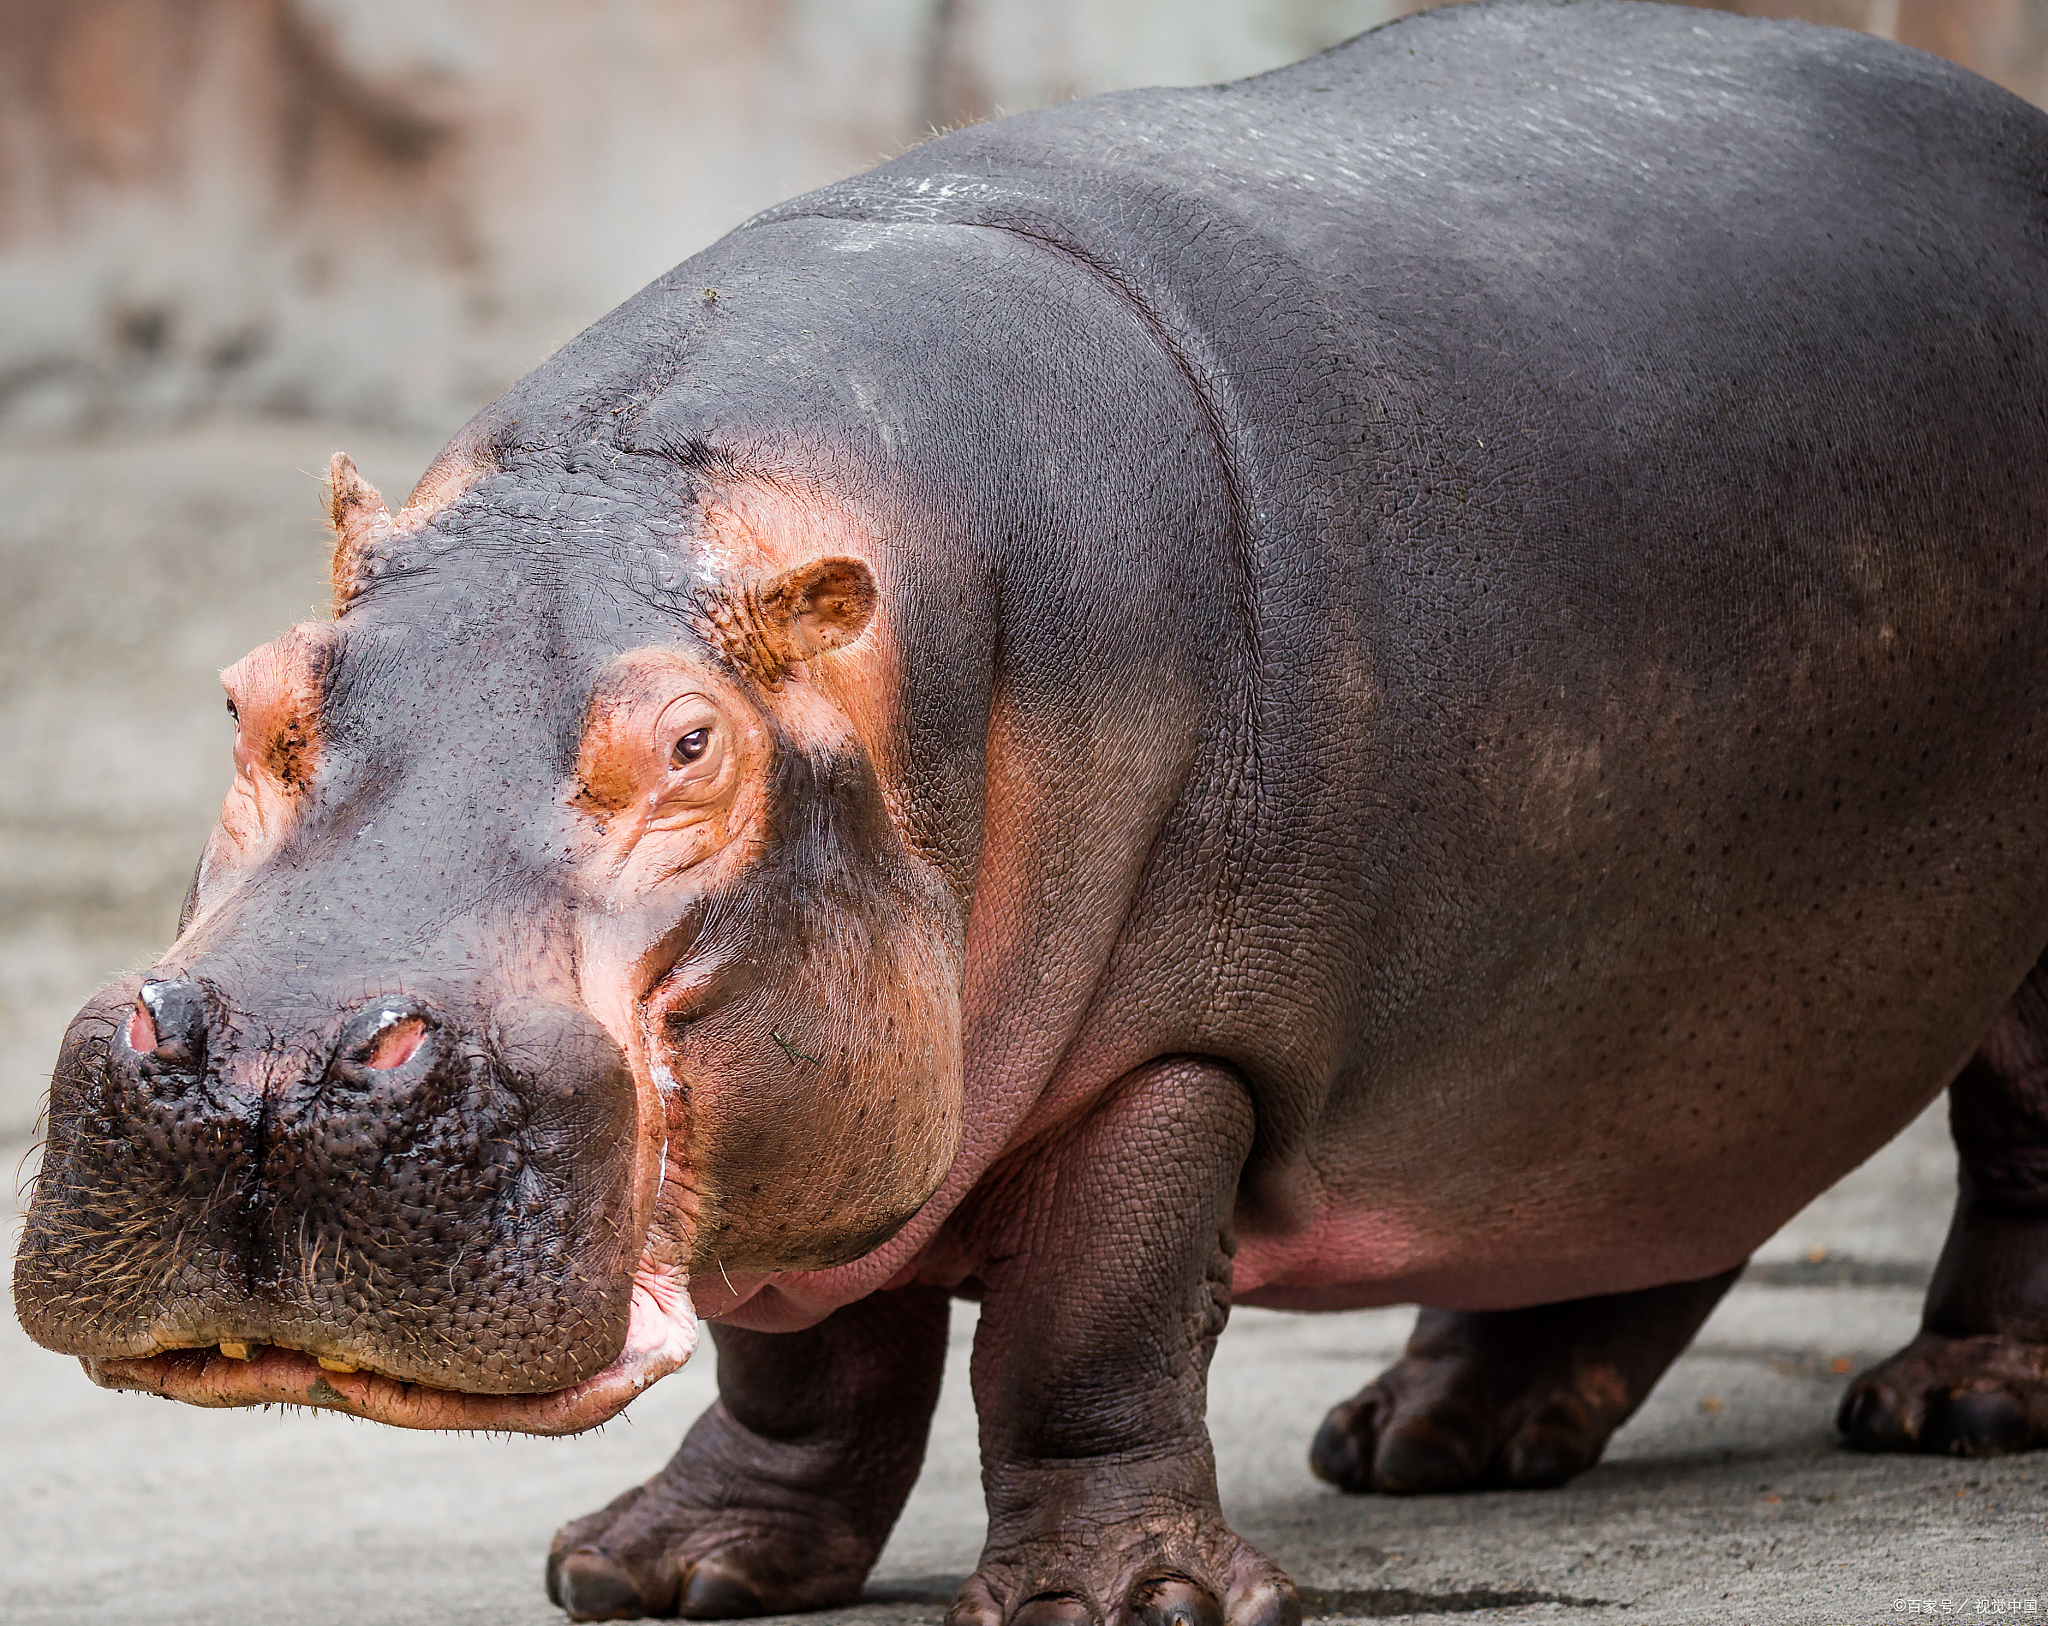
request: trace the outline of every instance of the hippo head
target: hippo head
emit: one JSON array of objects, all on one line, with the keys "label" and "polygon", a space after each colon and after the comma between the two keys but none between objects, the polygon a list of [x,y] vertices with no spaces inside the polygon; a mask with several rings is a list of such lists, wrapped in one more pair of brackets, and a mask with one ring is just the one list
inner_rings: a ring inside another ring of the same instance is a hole
[{"label": "hippo head", "polygon": [[938,1187],[960,1142],[960,901],[893,810],[876,762],[886,756],[894,642],[872,539],[801,491],[695,459],[571,449],[506,460],[450,451],[395,520],[342,457],[335,458],[336,620],[294,628],[226,672],[235,777],[162,961],[94,998],[71,1024],[52,1082],[47,1145],[14,1277],[20,1319],[45,1347],[81,1356],[97,1381],[211,1405],[312,1403],[409,1426],[568,1432],[598,1423],[688,1356],[696,1332],[688,1279],[832,1267],[872,1251]]}]

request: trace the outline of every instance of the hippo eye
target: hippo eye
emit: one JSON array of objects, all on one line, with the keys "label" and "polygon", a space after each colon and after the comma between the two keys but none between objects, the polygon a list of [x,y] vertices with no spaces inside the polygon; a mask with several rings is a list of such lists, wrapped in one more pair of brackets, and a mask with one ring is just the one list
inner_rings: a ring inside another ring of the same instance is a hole
[{"label": "hippo eye", "polygon": [[679,766],[696,761],[703,756],[708,747],[710,731],[708,727],[701,727],[684,734],[676,743],[672,752],[672,759]]},{"label": "hippo eye", "polygon": [[239,712],[235,700],[229,696],[226,701],[226,710],[232,721],[239,727]]}]

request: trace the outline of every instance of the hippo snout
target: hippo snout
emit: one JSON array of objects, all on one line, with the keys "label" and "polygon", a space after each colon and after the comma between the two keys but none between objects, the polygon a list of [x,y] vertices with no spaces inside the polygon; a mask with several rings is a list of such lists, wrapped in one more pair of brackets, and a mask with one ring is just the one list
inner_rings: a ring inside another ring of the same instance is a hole
[{"label": "hippo snout", "polygon": [[15,1289],[21,1321],[41,1344],[97,1362],[185,1362],[297,1350],[326,1366],[476,1395],[541,1394],[575,1384],[606,1367],[625,1345],[638,1243],[633,1213],[636,1095],[618,1044],[581,1008],[542,998],[473,999],[441,988],[326,1003],[326,1020],[288,1022],[203,967],[144,977],[108,989],[74,1019],[53,1077],[47,1150],[20,1250]]}]

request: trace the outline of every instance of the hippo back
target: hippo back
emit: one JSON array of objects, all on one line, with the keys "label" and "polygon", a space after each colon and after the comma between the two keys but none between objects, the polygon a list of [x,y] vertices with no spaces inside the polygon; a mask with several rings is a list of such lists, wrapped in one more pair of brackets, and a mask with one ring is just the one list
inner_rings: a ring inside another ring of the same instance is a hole
[{"label": "hippo back", "polygon": [[[1855,34],[1649,5],[1585,3],[1448,7],[1243,84],[1100,97],[932,141],[872,173],[773,210],[759,222],[958,223],[1038,244],[1138,313],[1201,400],[1229,497],[1210,563],[1235,609],[1196,773],[1163,835],[1076,1054],[1193,1052],[1227,1057],[1258,1090],[1263,1130],[1244,1213],[1296,1213],[1303,1167],[1443,1217],[1447,1160],[1497,1194],[1503,1171],[1550,1162],[1560,1103],[1664,1146],[1707,1080],[1736,1079],[1768,1103],[1710,1112],[1711,1131],[1640,1159],[1616,1212],[1685,1202],[1692,1234],[1760,1233],[1890,1135],[1946,1078],[2048,941],[2047,827],[2013,812],[2039,796],[2048,485],[2048,116],[1945,62]],[[1754,1139],[1759,1200],[1696,1203],[1706,1169]],[[1591,1155],[1560,1178],[1590,1206],[1617,1196]],[[1683,1262],[1662,1258],[1624,1276],[1663,1281]]]}]

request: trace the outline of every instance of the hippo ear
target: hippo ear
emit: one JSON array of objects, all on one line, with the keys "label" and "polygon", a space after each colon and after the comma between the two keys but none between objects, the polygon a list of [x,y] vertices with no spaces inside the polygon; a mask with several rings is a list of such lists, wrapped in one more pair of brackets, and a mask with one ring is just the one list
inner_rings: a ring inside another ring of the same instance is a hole
[{"label": "hippo ear", "polygon": [[392,535],[392,519],[378,490],[363,480],[349,456],[336,451],[329,466],[328,518],[337,538],[332,567],[333,613],[338,617],[361,589],[363,579],[362,566],[369,551]]},{"label": "hippo ear", "polygon": [[764,584],[759,591],[760,612],[778,648],[794,661],[806,661],[854,642],[869,623],[880,597],[874,574],[866,562],[850,557],[824,557],[794,567]]}]

